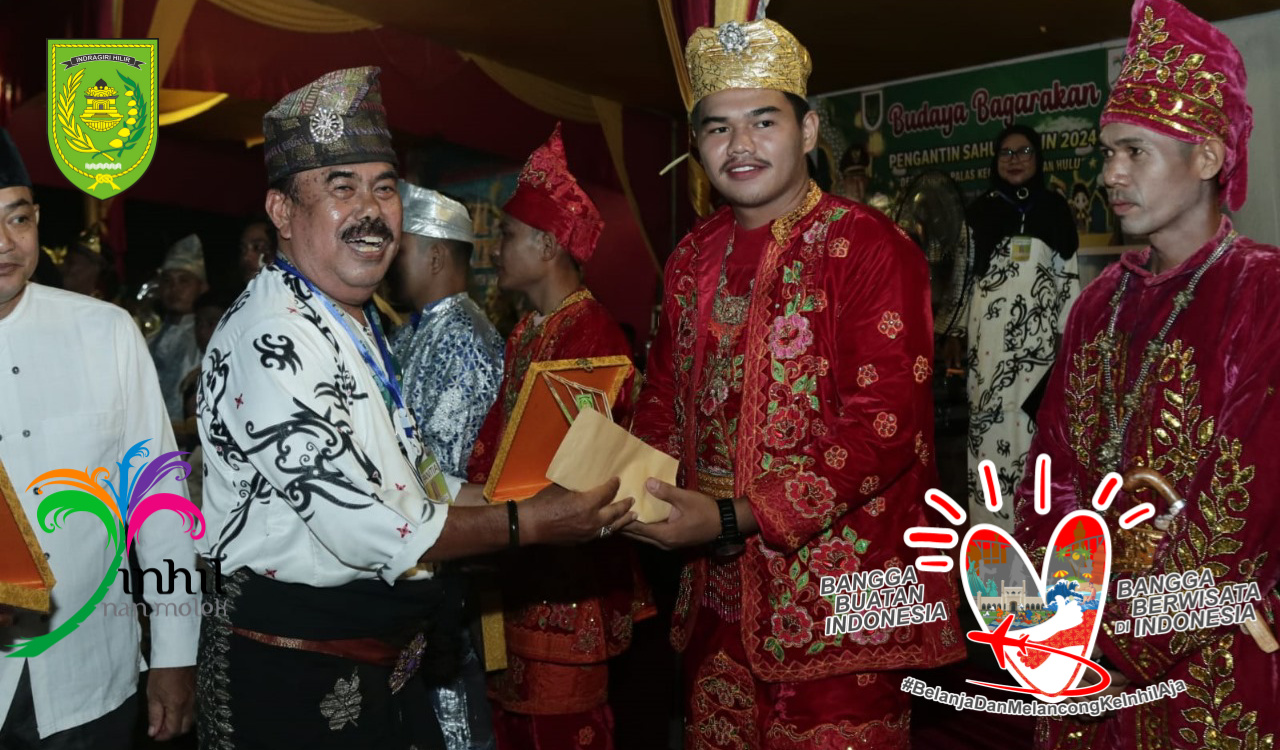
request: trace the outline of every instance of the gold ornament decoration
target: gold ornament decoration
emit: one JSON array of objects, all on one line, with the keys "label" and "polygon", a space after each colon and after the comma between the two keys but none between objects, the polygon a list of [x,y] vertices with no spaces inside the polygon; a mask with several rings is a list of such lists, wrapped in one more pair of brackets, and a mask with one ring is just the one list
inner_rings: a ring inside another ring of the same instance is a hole
[{"label": "gold ornament decoration", "polygon": [[86,90],[85,96],[88,102],[86,109],[80,116],[87,126],[98,132],[106,132],[119,124],[123,117],[115,108],[115,104],[118,94],[116,90],[108,85],[100,78],[95,85]]},{"label": "gold ornament decoration", "polygon": [[692,102],[696,103],[708,95],[731,89],[771,89],[805,98],[807,94],[807,81],[813,67],[809,53],[789,31],[773,20],[764,19],[748,23],[728,22],[717,28],[703,27],[694,32],[686,47],[686,62],[693,90]]}]

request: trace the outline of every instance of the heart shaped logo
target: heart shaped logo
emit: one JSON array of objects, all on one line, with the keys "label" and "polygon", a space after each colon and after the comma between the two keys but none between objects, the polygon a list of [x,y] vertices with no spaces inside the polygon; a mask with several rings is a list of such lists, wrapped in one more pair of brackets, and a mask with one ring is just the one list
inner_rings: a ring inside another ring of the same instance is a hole
[{"label": "heart shaped logo", "polygon": [[[965,536],[962,545],[962,581],[969,603],[983,630],[969,634],[970,640],[990,644],[999,662],[1023,687],[979,683],[989,687],[1034,695],[1047,702],[1058,702],[1072,695],[1087,694],[1074,689],[1088,669],[1101,670],[1089,658],[1099,629],[1110,575],[1111,544],[1106,523],[1094,511],[1078,510],[1064,517],[1055,528],[1041,571],[1037,576],[1023,548],[1000,527],[988,524],[974,525]],[[1097,692],[1103,685],[1080,690]]]}]

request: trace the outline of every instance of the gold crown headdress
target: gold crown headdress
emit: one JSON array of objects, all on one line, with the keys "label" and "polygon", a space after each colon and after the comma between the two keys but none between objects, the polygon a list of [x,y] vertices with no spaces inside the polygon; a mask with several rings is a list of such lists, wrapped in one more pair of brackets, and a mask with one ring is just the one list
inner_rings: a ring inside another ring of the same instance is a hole
[{"label": "gold crown headdress", "polygon": [[705,27],[697,29],[687,42],[685,58],[692,86],[694,104],[709,95],[728,89],[772,89],[802,97],[807,97],[807,80],[813,68],[809,53],[790,32],[773,20],[762,19],[747,23],[727,22],[715,28]]}]

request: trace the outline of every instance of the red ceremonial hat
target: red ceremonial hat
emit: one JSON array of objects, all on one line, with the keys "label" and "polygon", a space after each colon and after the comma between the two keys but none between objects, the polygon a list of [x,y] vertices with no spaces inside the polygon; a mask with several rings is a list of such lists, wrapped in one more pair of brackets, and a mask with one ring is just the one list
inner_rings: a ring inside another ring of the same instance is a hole
[{"label": "red ceremonial hat", "polygon": [[1252,110],[1246,99],[1246,70],[1240,53],[1226,35],[1173,0],[1138,0],[1132,11],[1132,27],[1121,72],[1115,84],[1101,116],[1102,127],[1111,122],[1124,122],[1150,129],[1185,142],[1200,143],[1212,137],[1221,140],[1227,149],[1224,164],[1218,176],[1224,203],[1233,211],[1244,204],[1247,191],[1247,145],[1253,125]]},{"label": "red ceremonial hat", "polygon": [[585,264],[592,256],[604,225],[599,211],[568,169],[559,122],[549,140],[531,154],[518,179],[516,191],[503,207],[505,213],[535,228],[552,234],[579,264]]}]

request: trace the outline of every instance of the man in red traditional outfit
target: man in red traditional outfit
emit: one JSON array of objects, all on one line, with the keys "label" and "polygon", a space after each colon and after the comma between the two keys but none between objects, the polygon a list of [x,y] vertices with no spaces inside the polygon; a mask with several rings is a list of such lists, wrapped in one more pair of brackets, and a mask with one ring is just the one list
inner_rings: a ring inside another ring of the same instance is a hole
[{"label": "man in red traditional outfit", "polygon": [[955,621],[956,590],[949,574],[920,573],[925,602],[946,602],[942,621],[827,636],[823,624],[834,608],[819,592],[820,578],[873,569],[908,568],[918,554],[902,541],[907,527],[927,525],[923,495],[936,482],[930,385],[932,350],[928,273],[923,255],[885,215],[823,192],[808,178],[804,155],[815,146],[820,121],[803,100],[810,67],[808,52],[779,24],[766,20],[697,30],[686,51],[696,102],[691,118],[702,163],[727,204],[682,240],[665,267],[663,310],[632,432],[681,460],[681,489],[650,479],[649,490],[674,506],[667,522],[630,525],[623,534],[667,548],[698,547],[701,552],[683,572],[671,638],[684,655],[687,706],[685,749],[910,747],[910,697],[900,689],[905,670],[958,661],[965,651]]},{"label": "man in red traditional outfit", "polygon": [[[1240,208],[1247,193],[1247,142],[1253,125],[1242,58],[1225,35],[1172,0],[1140,0],[1133,9],[1133,26],[1122,70],[1101,117],[1105,186],[1125,234],[1148,236],[1150,247],[1123,255],[1083,292],[1071,313],[1030,454],[1052,457],[1052,509],[1043,516],[1030,509],[1034,480],[1029,476],[1017,495],[1018,535],[1038,565],[1051,531],[1064,514],[1088,504],[1107,473],[1160,473],[1173,492],[1131,482],[1104,513],[1115,541],[1111,579],[1208,569],[1216,583],[1257,583],[1262,600],[1253,603],[1258,619],[1249,633],[1234,625],[1136,637],[1116,625],[1131,618],[1130,599],[1107,599],[1094,656],[1111,672],[1113,694],[1176,679],[1186,682],[1185,693],[1078,722],[1040,719],[1035,740],[1039,748],[1271,748],[1280,725],[1280,657],[1266,651],[1280,573],[1274,532],[1280,513],[1273,496],[1280,482],[1280,465],[1272,454],[1280,437],[1280,404],[1273,391],[1280,374],[1280,325],[1273,296],[1280,285],[1280,251],[1238,235],[1220,207]],[[1126,531],[1117,524],[1120,515],[1149,502],[1158,516]]]},{"label": "man in red traditional outfit", "polygon": [[[629,547],[620,540],[605,540],[583,549],[543,549],[515,556],[502,570],[508,667],[491,685],[499,750],[613,747],[613,717],[607,701],[608,660],[629,647],[633,622],[655,613]],[[630,343],[615,320],[582,283],[581,268],[594,253],[603,225],[598,209],[569,171],[558,125],[550,140],[531,155],[518,180],[516,192],[503,207],[502,240],[493,255],[500,289],[522,292],[535,308],[516,325],[507,342],[504,373],[498,397],[481,428],[468,467],[471,481],[483,483],[487,480],[531,362],[630,355]],[[627,378],[612,412],[624,425],[631,412],[632,377]]]}]

